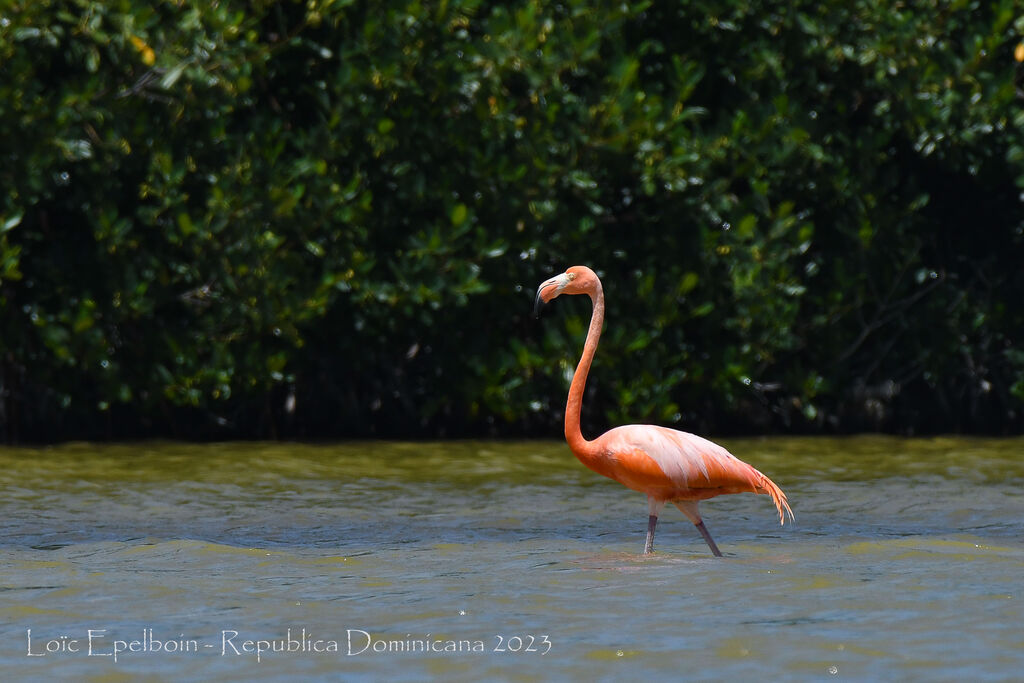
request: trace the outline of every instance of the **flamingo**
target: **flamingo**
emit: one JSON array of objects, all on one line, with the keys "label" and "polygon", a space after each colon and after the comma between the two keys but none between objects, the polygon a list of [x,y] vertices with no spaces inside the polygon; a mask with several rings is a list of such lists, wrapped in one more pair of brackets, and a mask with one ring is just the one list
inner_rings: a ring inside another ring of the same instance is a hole
[{"label": "flamingo", "polygon": [[731,454],[724,448],[697,435],[655,425],[638,424],[616,427],[593,440],[584,439],[580,426],[581,407],[585,384],[598,344],[603,324],[605,303],[601,281],[591,269],[585,266],[573,266],[563,273],[547,280],[539,286],[535,301],[535,314],[539,314],[540,306],[563,294],[590,296],[593,305],[592,316],[582,355],[571,382],[565,414],[565,437],[573,454],[589,469],[647,495],[649,515],[644,555],[651,554],[658,517],[667,502],[671,502],[694,524],[715,557],[723,556],[707,530],[698,509],[699,502],[719,495],[750,492],[770,495],[784,525],[787,513],[792,521],[793,515],[784,492],[764,474]]}]

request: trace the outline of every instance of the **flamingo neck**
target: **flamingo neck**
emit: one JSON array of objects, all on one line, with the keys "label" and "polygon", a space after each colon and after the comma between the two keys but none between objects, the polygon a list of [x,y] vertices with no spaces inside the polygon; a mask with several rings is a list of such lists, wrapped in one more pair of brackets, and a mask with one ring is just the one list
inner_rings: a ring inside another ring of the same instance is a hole
[{"label": "flamingo neck", "polygon": [[595,291],[590,294],[593,305],[592,316],[582,355],[572,380],[568,396],[565,417],[565,436],[570,449],[581,459],[590,454],[592,444],[583,437],[580,426],[582,401],[587,378],[598,344],[602,329],[604,314],[604,300],[602,287],[599,280]]}]

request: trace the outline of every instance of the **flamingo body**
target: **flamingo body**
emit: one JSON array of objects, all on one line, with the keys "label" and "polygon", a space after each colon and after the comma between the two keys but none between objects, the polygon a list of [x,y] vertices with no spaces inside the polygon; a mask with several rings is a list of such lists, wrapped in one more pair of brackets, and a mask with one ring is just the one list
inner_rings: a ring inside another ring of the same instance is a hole
[{"label": "flamingo body", "polygon": [[784,493],[767,477],[750,465],[733,456],[728,450],[700,436],[656,425],[637,424],[615,427],[594,441],[601,456],[595,464],[582,459],[585,465],[606,476],[662,502],[703,500],[724,494],[751,492],[771,494],[783,523],[786,513],[792,514]]},{"label": "flamingo body", "polygon": [[784,524],[787,513],[792,519],[793,515],[784,492],[766,476],[713,442],[696,435],[656,425],[638,424],[617,427],[593,440],[584,439],[580,430],[580,416],[583,390],[598,343],[603,322],[604,306],[603,288],[597,275],[586,266],[576,266],[542,283],[537,294],[536,306],[563,294],[588,294],[593,302],[593,313],[583,353],[570,388],[565,417],[565,435],[571,450],[585,466],[632,489],[647,494],[649,506],[649,522],[645,553],[651,553],[658,516],[667,502],[675,504],[695,525],[716,556],[722,556],[708,532],[698,511],[698,502],[718,495],[749,492],[770,495]]}]

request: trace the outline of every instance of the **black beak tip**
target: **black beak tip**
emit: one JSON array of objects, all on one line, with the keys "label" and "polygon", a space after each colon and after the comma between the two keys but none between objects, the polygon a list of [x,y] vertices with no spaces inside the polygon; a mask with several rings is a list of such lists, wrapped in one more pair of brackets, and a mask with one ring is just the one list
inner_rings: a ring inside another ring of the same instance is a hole
[{"label": "black beak tip", "polygon": [[545,303],[541,296],[541,290],[538,290],[537,294],[535,298],[535,302],[533,314],[535,319],[539,319],[541,310],[544,307]]}]

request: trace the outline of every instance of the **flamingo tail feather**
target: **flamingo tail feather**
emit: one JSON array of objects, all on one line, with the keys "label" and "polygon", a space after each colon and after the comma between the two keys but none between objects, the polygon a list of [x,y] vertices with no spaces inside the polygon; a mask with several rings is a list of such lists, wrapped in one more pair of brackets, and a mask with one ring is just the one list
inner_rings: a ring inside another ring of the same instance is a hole
[{"label": "flamingo tail feather", "polygon": [[770,495],[780,515],[780,524],[785,524],[786,517],[787,513],[792,522],[795,518],[790,506],[786,494],[773,482],[768,477],[761,474],[761,480],[758,485],[759,493],[764,493]]}]

